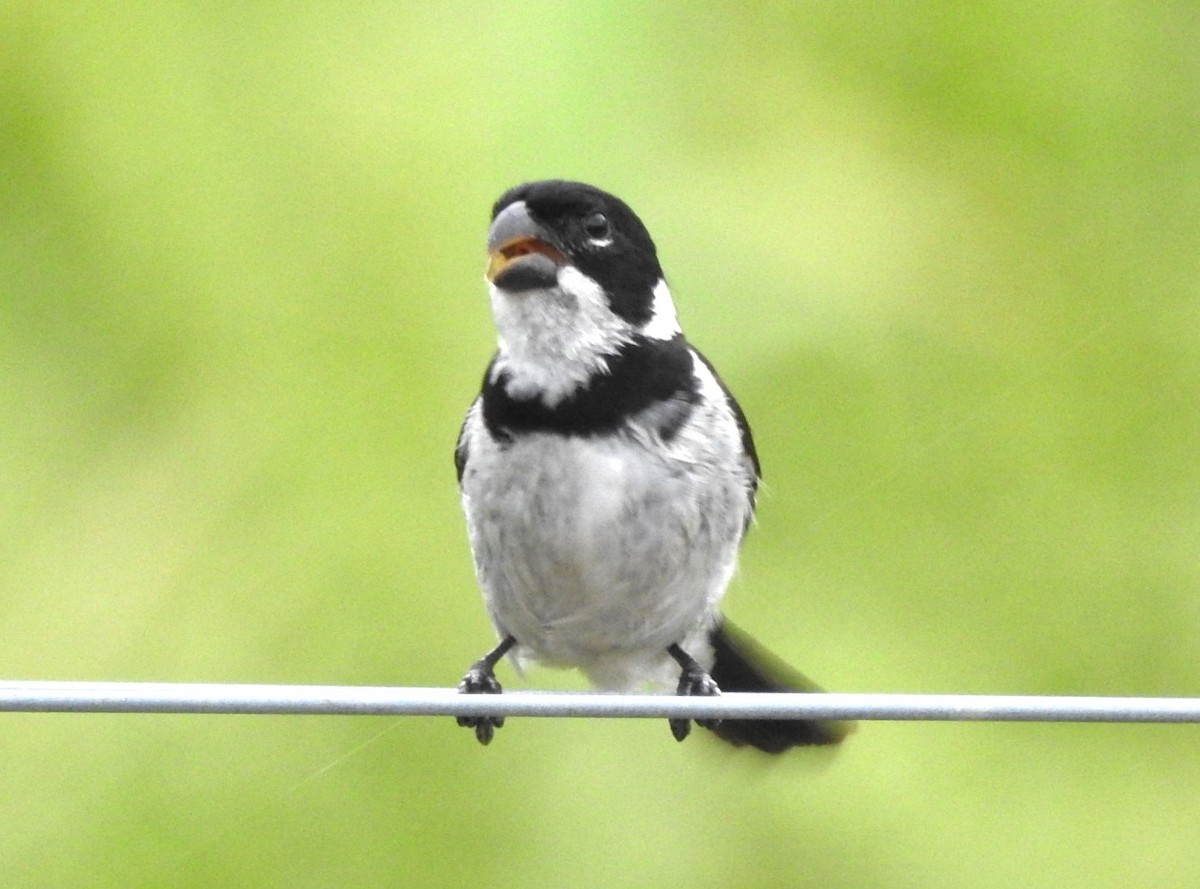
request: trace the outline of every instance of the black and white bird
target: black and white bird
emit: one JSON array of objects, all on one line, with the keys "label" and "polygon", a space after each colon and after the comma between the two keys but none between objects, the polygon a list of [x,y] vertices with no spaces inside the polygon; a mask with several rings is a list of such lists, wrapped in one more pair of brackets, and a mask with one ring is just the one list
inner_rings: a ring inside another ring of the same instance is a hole
[{"label": "black and white bird", "polygon": [[[518,668],[530,661],[580,669],[598,688],[615,691],[668,682],[682,695],[714,695],[724,691],[815,691],[812,685],[731,626],[718,609],[734,571],[740,543],[753,517],[760,467],[745,416],[708,361],[685,340],[650,235],[633,211],[615,196],[583,183],[553,180],[528,183],[507,191],[493,206],[486,273],[499,343],[460,433],[455,458],[477,578],[500,643],[470,669],[458,687],[463,693],[499,693],[493,667],[507,654]],[[700,723],[731,743],[777,753],[794,746],[837,743],[848,728],[839,722],[734,719]],[[496,717],[460,717],[485,745],[504,720]],[[689,720],[674,719],[670,728],[679,741],[689,733]]]}]

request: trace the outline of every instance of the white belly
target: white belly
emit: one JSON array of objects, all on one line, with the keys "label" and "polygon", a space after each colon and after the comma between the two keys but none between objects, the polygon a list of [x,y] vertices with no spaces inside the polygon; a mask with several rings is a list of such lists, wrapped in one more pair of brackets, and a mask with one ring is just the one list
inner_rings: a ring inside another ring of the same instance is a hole
[{"label": "white belly", "polygon": [[745,489],[734,475],[720,467],[650,455],[633,437],[565,437],[546,433],[530,435],[503,449],[491,443],[472,451],[462,490],[477,571],[491,617],[499,633],[517,638],[519,656],[583,669],[598,686],[624,688],[655,677],[669,666],[665,648],[677,642],[703,662],[708,654],[702,639],[731,576],[747,510]]}]

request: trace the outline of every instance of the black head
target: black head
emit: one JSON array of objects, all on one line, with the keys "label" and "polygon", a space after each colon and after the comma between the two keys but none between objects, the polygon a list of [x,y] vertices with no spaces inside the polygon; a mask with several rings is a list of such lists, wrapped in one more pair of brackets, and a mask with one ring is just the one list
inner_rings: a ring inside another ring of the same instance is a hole
[{"label": "black head", "polygon": [[654,243],[640,219],[623,201],[593,186],[573,181],[548,180],[528,183],[509,189],[494,205],[488,243],[490,258],[488,277],[497,287],[513,292],[554,287],[559,269],[570,265],[605,289],[613,312],[635,325],[645,324],[653,314],[653,290],[662,277]]}]

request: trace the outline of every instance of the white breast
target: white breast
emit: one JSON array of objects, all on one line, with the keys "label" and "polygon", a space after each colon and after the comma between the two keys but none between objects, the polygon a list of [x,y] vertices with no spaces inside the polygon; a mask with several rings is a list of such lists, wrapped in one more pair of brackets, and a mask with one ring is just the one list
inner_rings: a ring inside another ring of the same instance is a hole
[{"label": "white breast", "polygon": [[[710,416],[706,428],[717,433],[700,436],[691,423],[667,446],[637,430],[604,436],[572,437],[549,433],[526,434],[504,445],[489,436],[477,405],[466,422],[471,456],[461,485],[477,572],[491,618],[499,633],[517,638],[519,656],[583,669],[595,683],[604,687],[629,687],[663,672],[669,663],[664,649],[679,642],[702,662],[707,656],[703,636],[734,570],[738,545],[750,509],[744,460],[733,420]],[[723,399],[710,410],[724,409]]]}]

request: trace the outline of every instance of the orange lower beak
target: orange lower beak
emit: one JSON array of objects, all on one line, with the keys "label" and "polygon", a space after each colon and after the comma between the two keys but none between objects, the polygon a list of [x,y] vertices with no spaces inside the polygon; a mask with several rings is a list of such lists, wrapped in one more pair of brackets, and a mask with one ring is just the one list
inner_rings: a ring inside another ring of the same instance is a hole
[{"label": "orange lower beak", "polygon": [[493,281],[509,266],[523,257],[531,255],[541,255],[547,257],[557,264],[566,263],[566,257],[559,251],[548,243],[533,237],[519,237],[506,242],[490,253],[486,276],[489,281]]}]

